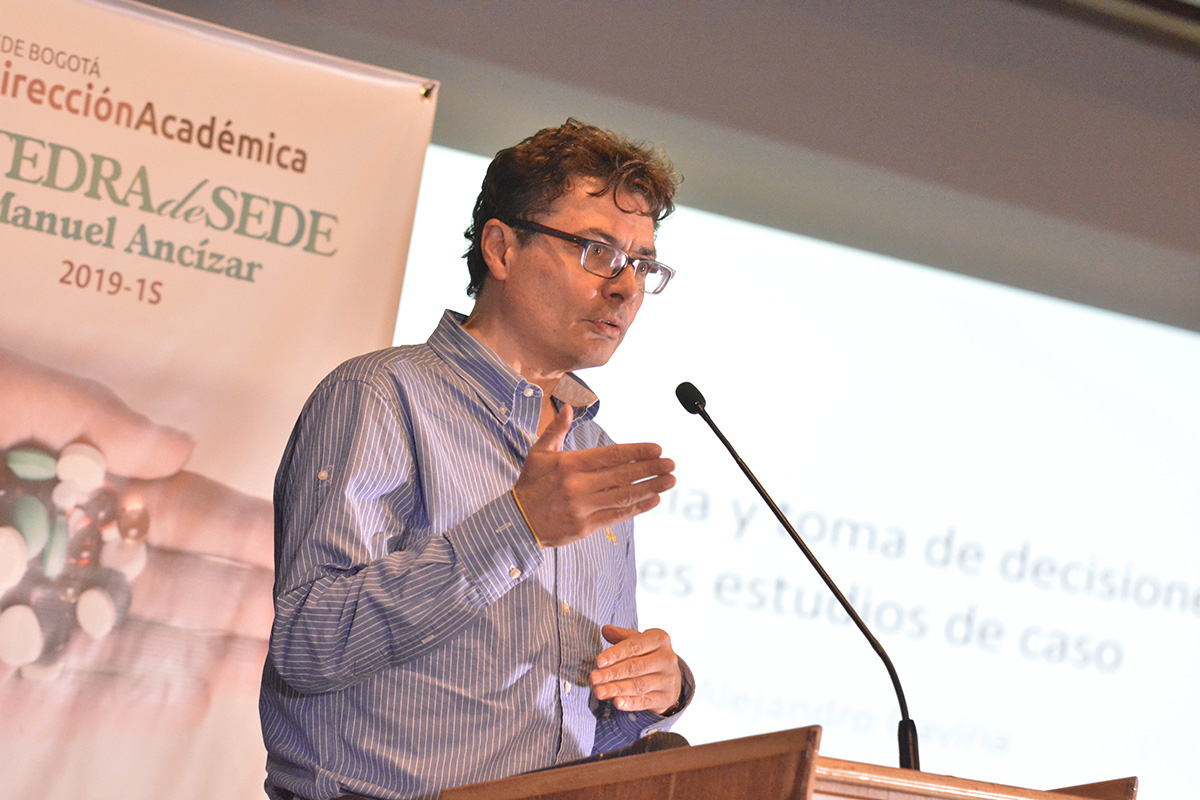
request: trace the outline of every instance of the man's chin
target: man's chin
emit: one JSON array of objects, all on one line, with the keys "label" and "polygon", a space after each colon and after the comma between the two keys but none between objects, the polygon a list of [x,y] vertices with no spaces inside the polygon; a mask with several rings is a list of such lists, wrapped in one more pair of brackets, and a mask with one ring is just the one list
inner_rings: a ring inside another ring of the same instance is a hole
[{"label": "man's chin", "polygon": [[613,342],[603,346],[594,347],[578,359],[577,364],[572,371],[576,371],[586,369],[603,366],[607,364],[615,353],[619,342]]}]

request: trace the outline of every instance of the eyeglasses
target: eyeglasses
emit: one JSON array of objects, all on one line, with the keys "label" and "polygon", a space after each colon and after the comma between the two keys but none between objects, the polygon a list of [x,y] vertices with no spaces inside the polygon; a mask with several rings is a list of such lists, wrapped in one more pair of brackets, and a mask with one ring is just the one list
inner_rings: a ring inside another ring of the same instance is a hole
[{"label": "eyeglasses", "polygon": [[610,244],[577,236],[527,220],[516,220],[511,223],[511,227],[535,233],[545,234],[577,245],[582,248],[580,264],[585,271],[606,279],[616,279],[627,266],[632,265],[638,287],[643,293],[656,294],[661,292],[675,273],[672,269],[661,263],[650,259],[634,258],[624,251]]}]

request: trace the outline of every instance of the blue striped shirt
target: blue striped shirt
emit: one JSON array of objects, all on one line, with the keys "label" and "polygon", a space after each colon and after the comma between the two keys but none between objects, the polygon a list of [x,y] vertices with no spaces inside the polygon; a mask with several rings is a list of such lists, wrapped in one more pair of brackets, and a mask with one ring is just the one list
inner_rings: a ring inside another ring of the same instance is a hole
[{"label": "blue striped shirt", "polygon": [[[275,619],[260,697],[270,796],[272,784],[311,800],[354,794],[393,799],[434,797],[440,788],[502,777],[618,747],[674,721],[649,712],[623,713],[591,696],[588,674],[602,648],[602,624],[636,628],[633,522],[626,522],[565,547],[541,551],[509,493],[536,435],[542,392],[461,327],[462,316],[448,311],[427,344],[381,350],[345,362],[316,387],[296,424],[276,478]],[[600,402],[580,380],[566,375],[553,396],[577,409],[564,449],[584,449],[612,443],[594,420]]]}]

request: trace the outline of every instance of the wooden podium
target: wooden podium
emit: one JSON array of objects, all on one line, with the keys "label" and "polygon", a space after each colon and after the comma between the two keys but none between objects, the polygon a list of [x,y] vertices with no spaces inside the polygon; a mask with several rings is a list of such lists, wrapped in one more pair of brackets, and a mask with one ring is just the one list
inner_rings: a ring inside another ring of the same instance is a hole
[{"label": "wooden podium", "polygon": [[440,800],[746,800],[975,800],[1136,800],[1137,779],[1131,778],[1050,791],[1039,791],[926,773],[818,757],[820,726],[814,726],[708,744],[654,752],[521,775],[442,791]]}]

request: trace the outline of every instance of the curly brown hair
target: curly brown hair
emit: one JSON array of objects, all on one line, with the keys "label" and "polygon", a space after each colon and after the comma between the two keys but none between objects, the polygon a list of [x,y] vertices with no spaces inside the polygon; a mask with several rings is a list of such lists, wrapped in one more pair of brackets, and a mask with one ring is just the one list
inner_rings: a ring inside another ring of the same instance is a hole
[{"label": "curly brown hair", "polygon": [[[498,152],[489,166],[474,208],[471,224],[463,234],[470,244],[465,256],[470,274],[467,295],[478,297],[488,270],[482,254],[481,238],[484,225],[493,218],[508,224],[548,212],[553,202],[567,192],[572,178],[580,176],[599,180],[603,186],[592,194],[599,197],[612,192],[615,204],[620,194],[634,194],[648,205],[647,216],[653,219],[655,226],[674,211],[674,196],[681,179],[664,156],[654,150],[632,142],[609,131],[569,118],[562,126],[541,130],[517,144]],[[523,240],[530,234],[518,230],[517,235]]]}]

